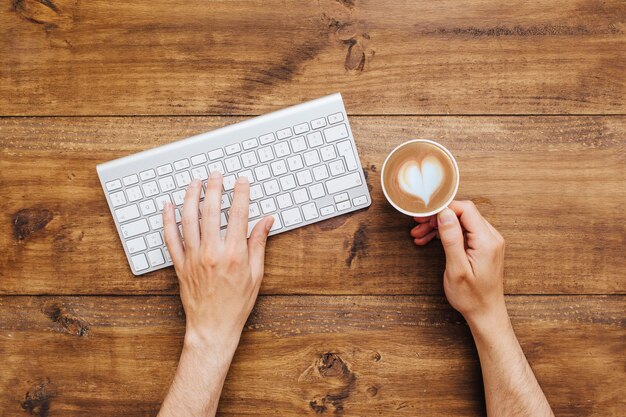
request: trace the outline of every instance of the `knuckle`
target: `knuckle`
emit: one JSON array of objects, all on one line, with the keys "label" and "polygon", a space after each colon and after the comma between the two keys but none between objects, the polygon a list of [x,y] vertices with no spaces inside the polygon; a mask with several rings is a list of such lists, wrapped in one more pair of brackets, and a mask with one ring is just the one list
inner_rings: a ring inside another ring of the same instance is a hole
[{"label": "knuckle", "polygon": [[203,268],[207,269],[211,269],[217,266],[217,259],[209,254],[205,254],[200,257],[200,263]]},{"label": "knuckle", "polygon": [[240,218],[238,219],[244,218],[247,213],[247,208],[245,208],[240,205],[233,205],[230,210],[229,215],[231,217]]}]

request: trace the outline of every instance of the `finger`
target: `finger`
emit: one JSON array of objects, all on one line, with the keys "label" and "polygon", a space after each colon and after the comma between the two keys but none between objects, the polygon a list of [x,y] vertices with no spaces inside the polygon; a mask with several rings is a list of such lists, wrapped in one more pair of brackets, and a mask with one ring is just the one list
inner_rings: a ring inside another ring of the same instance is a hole
[{"label": "finger", "polygon": [[253,279],[255,280],[255,284],[260,285],[260,282],[263,276],[264,268],[265,251],[268,234],[274,222],[274,216],[269,216],[256,224],[251,233],[248,243],[249,260]]},{"label": "finger", "polygon": [[187,188],[183,204],[182,223],[183,234],[186,248],[198,248],[200,243],[200,235],[198,217],[198,210],[200,194],[202,185],[200,180],[194,179]]},{"label": "finger", "polygon": [[211,172],[211,174],[207,182],[204,201],[202,205],[202,244],[209,244],[219,241],[220,235],[220,222],[221,208],[222,186],[223,178],[221,172],[217,171]]},{"label": "finger", "polygon": [[164,239],[175,267],[175,268],[179,269],[183,265],[185,256],[184,249],[178,230],[175,218],[174,209],[173,205],[170,203],[166,203],[163,209]]},{"label": "finger", "polygon": [[437,232],[438,231],[434,230],[429,233],[421,237],[417,238],[414,239],[414,243],[417,245],[422,246],[428,243],[437,235]]},{"label": "finger", "polygon": [[415,218],[414,216],[414,220],[419,223],[431,223],[432,225],[432,220],[436,220],[436,216],[430,216],[424,217],[416,216]]},{"label": "finger", "polygon": [[467,275],[472,271],[465,250],[463,232],[457,215],[450,209],[447,208],[438,214],[438,231],[446,256],[446,273],[452,278],[456,278]]},{"label": "finger", "polygon": [[232,205],[229,212],[228,227],[226,236],[226,240],[234,243],[238,241],[244,242],[247,236],[249,205],[249,183],[247,177],[241,175],[236,181]]},{"label": "finger", "polygon": [[413,238],[421,238],[432,231],[433,231],[433,227],[428,223],[422,223],[412,229],[410,233]]},{"label": "finger", "polygon": [[481,234],[486,233],[488,229],[482,216],[475,205],[472,201],[454,201],[448,206],[458,217],[463,228],[469,232]]}]

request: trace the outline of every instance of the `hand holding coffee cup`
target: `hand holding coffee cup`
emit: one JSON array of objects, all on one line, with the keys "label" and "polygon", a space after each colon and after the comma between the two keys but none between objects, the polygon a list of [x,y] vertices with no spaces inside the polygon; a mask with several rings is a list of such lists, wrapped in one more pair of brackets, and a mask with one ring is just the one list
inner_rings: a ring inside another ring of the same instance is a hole
[{"label": "hand holding coffee cup", "polygon": [[448,206],[457,193],[459,182],[459,172],[457,164],[451,153],[443,146],[433,141],[424,139],[417,139],[403,143],[392,150],[385,160],[381,172],[381,182],[384,195],[392,206],[404,214],[416,217],[427,217],[438,213]]}]

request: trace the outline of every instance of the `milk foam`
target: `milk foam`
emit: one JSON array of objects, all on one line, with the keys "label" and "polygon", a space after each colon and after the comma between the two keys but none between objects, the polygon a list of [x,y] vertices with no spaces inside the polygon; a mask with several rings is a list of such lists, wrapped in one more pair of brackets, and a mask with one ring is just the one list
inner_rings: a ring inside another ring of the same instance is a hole
[{"label": "milk foam", "polygon": [[441,186],[445,177],[444,168],[439,160],[436,157],[428,155],[420,162],[413,160],[408,160],[404,162],[398,171],[398,183],[401,189],[405,192],[421,199],[425,205],[429,204],[431,198]]}]

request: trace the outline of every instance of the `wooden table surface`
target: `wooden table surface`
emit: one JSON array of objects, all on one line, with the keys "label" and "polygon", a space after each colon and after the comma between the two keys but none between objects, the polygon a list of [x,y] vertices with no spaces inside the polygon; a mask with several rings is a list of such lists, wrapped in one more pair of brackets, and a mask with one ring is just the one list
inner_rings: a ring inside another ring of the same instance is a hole
[{"label": "wooden table surface", "polygon": [[373,199],[371,208],[273,237],[268,248],[266,275],[258,302],[245,329],[220,402],[219,415],[472,416],[485,414],[479,363],[467,324],[447,303],[442,291],[443,253],[438,241],[417,249],[407,235],[413,221],[391,209],[384,201],[379,178],[381,164],[388,150],[409,138],[424,137],[441,141],[457,156],[461,172],[460,198],[471,199],[507,240],[505,290],[513,325],[537,377],[558,416],[623,416],[626,405],[626,136],[626,3],[622,0],[536,0],[505,2],[497,0],[388,1],[190,1],[110,2],[71,0],[6,0],[0,8],[0,416],[155,416],[172,378],[181,348],[185,322],[172,268],[136,278],[130,273],[96,174],[95,164],[337,91],[342,92]]}]

